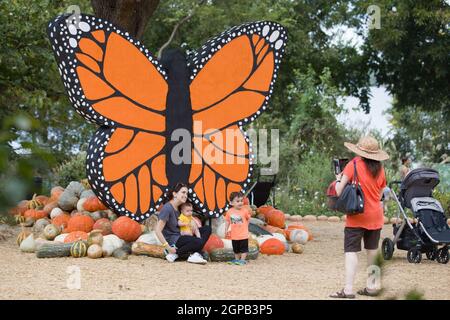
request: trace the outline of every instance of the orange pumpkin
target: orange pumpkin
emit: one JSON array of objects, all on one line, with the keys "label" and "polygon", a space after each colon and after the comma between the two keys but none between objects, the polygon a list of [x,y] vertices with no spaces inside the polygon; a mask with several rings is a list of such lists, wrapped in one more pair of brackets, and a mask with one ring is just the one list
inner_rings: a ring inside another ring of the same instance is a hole
[{"label": "orange pumpkin", "polygon": [[285,231],[282,229],[274,226],[268,225],[264,225],[266,226],[261,227],[265,230],[273,234],[274,233],[279,233],[285,235]]},{"label": "orange pumpkin", "polygon": [[272,209],[274,210],[271,210],[265,214],[266,218],[266,222],[270,225],[280,228],[284,228],[285,226],[285,215],[282,211],[277,209]]},{"label": "orange pumpkin", "polygon": [[208,240],[205,244],[203,248],[203,250],[209,253],[214,249],[217,249],[224,248],[224,243],[220,237],[219,237],[215,234],[211,234]]},{"label": "orange pumpkin", "polygon": [[52,224],[53,224],[63,229],[67,228],[69,221],[71,218],[69,214],[61,213],[63,214],[60,214],[54,218],[52,220]]},{"label": "orange pumpkin", "polygon": [[81,240],[86,240],[88,239],[88,235],[86,232],[80,231],[73,231],[75,232],[71,232],[65,237],[64,242],[65,243],[70,243],[75,242]]},{"label": "orange pumpkin", "polygon": [[66,232],[81,231],[85,232],[89,232],[93,230],[93,226],[95,222],[94,219],[89,216],[83,215],[76,215],[78,216],[73,216],[69,219]]},{"label": "orange pumpkin", "polygon": [[51,197],[50,196],[51,201],[56,201],[56,203],[59,199],[59,198],[64,191],[64,187],[63,189],[61,186],[56,186],[52,188],[50,193]]},{"label": "orange pumpkin", "polygon": [[31,209],[29,209],[25,211],[24,216],[26,218],[32,218],[36,221],[42,218],[46,218],[48,215],[48,213],[43,210]]},{"label": "orange pumpkin", "polygon": [[49,201],[49,197],[43,195],[39,195],[38,197],[37,195],[35,199],[39,202],[45,206]]},{"label": "orange pumpkin", "polygon": [[128,242],[136,241],[142,233],[142,230],[139,223],[126,216],[121,216],[112,223],[112,232],[120,238]]},{"label": "orange pumpkin", "polygon": [[57,201],[50,201],[44,206],[43,210],[49,214],[50,214],[50,213],[54,208],[58,207],[58,205]]},{"label": "orange pumpkin", "polygon": [[285,251],[286,248],[284,244],[279,240],[275,238],[271,238],[263,242],[261,246],[260,247],[260,251],[262,254],[273,255],[282,255]]},{"label": "orange pumpkin", "polygon": [[28,208],[28,200],[22,200],[14,207],[9,210],[9,214],[12,215],[23,216],[26,210],[27,212]]},{"label": "orange pumpkin", "polygon": [[292,230],[299,229],[305,230],[308,234],[308,241],[314,240],[313,239],[312,233],[309,231],[310,230],[303,225],[299,223],[295,223],[288,226],[285,230],[287,240],[290,240],[290,233]]},{"label": "orange pumpkin", "polygon": [[260,207],[256,209],[258,215],[259,214],[263,214],[265,217],[267,213],[272,210],[275,209],[273,206],[269,206],[265,205]]},{"label": "orange pumpkin", "polygon": [[102,235],[104,235],[104,236],[112,233],[112,227],[111,222],[109,219],[105,218],[100,218],[102,219],[97,220],[94,225],[93,228],[95,230],[101,230]]},{"label": "orange pumpkin", "polygon": [[83,209],[87,211],[92,212],[104,210],[107,210],[107,208],[96,196],[92,196],[87,198],[86,199],[83,203]]}]

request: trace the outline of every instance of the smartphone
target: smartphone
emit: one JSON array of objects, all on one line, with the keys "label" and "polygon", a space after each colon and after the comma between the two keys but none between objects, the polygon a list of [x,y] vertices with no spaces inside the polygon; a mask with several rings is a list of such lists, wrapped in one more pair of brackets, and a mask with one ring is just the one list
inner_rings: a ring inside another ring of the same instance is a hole
[{"label": "smartphone", "polygon": [[333,164],[333,168],[336,175],[340,174],[342,172],[349,160],[347,158],[344,158],[340,159],[333,159],[332,164]]}]

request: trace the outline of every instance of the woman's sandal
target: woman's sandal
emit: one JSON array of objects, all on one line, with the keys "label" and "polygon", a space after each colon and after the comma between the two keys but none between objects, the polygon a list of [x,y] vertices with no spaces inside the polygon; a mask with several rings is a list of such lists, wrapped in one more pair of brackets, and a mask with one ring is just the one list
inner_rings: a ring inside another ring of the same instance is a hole
[{"label": "woman's sandal", "polygon": [[373,297],[375,297],[379,295],[380,294],[380,290],[376,290],[372,292],[368,290],[368,289],[366,286],[365,288],[358,291],[356,292],[360,295],[368,296]]},{"label": "woman's sandal", "polygon": [[354,299],[355,297],[355,295],[353,294],[346,294],[344,291],[344,289],[340,290],[342,291],[338,291],[335,293],[330,295],[329,297],[333,298],[350,299]]}]

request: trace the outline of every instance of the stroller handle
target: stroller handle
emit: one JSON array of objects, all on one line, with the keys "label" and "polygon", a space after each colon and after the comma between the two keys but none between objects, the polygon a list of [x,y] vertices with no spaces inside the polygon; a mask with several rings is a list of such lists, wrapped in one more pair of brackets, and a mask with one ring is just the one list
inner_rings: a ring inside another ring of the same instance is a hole
[{"label": "stroller handle", "polygon": [[390,187],[388,188],[392,188],[393,185],[401,185],[402,181],[394,180],[396,181],[393,181],[389,182],[388,186]]}]

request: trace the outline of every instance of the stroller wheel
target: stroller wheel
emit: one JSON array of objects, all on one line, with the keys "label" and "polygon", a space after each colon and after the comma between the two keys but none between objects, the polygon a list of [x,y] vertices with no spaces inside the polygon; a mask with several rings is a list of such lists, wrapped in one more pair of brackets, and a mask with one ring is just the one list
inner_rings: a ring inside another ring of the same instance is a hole
[{"label": "stroller wheel", "polygon": [[437,248],[433,248],[433,249],[427,252],[426,251],[426,256],[428,260],[430,260],[434,261],[437,257],[437,252],[438,252]]},{"label": "stroller wheel", "polygon": [[392,258],[394,250],[394,246],[393,241],[389,238],[385,238],[382,243],[382,253],[384,260],[389,260]]},{"label": "stroller wheel", "polygon": [[449,260],[449,252],[448,247],[444,247],[437,250],[436,259],[438,263],[447,264]]},{"label": "stroller wheel", "polygon": [[413,263],[420,263],[422,259],[422,255],[420,250],[416,248],[412,248],[408,250],[407,254],[407,258],[408,262]]}]

